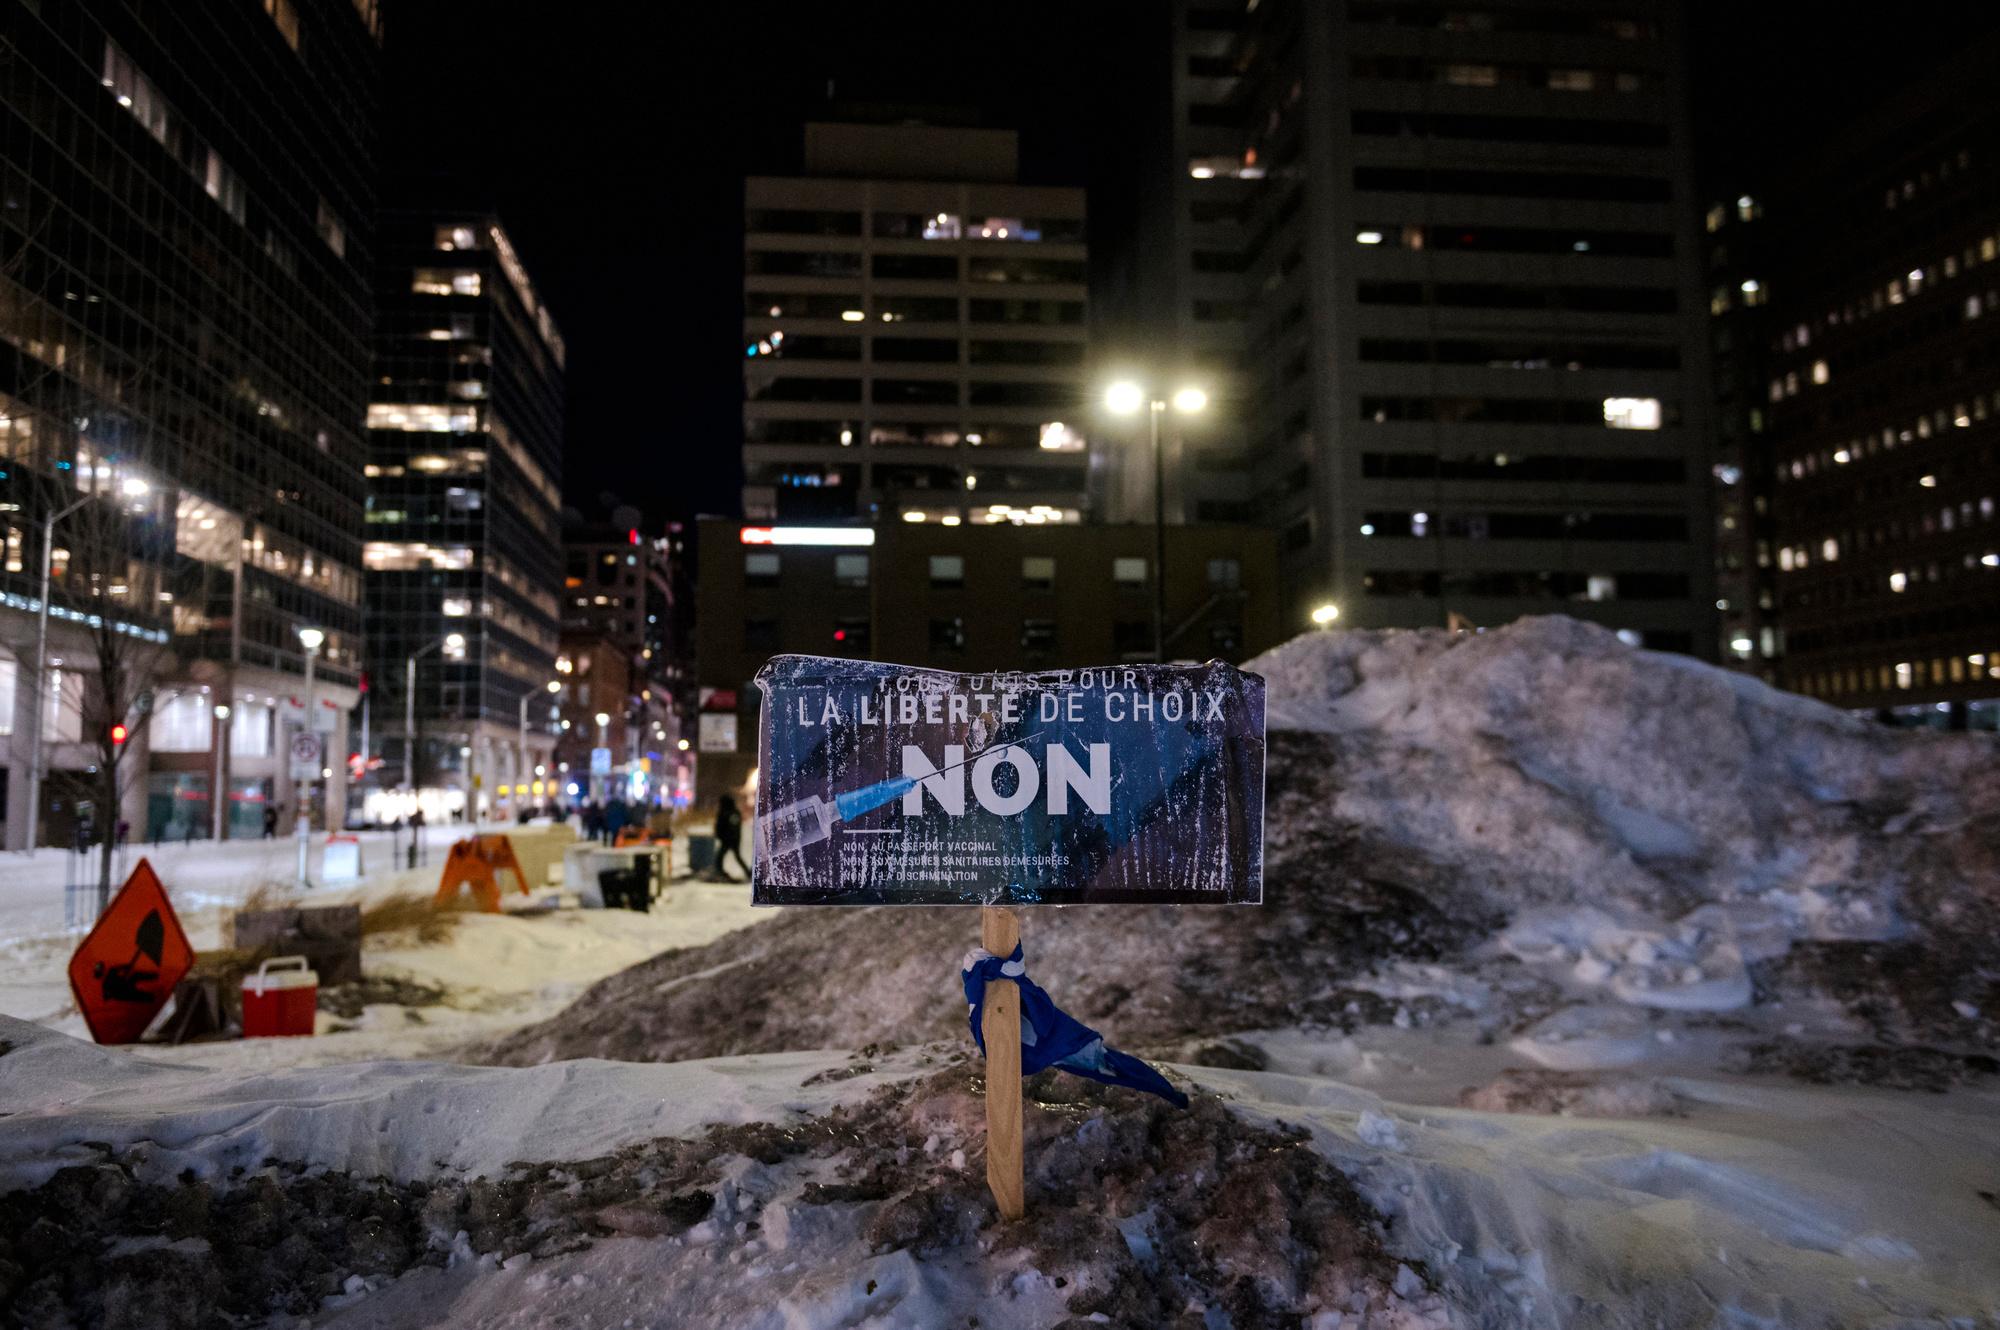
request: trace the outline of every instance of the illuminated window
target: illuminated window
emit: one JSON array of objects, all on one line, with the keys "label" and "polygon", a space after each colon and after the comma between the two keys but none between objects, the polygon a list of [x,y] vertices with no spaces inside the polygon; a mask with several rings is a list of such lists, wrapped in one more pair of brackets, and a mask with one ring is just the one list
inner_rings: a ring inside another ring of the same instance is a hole
[{"label": "illuminated window", "polygon": [[1662,408],[1658,398],[1611,397],[1603,399],[1602,409],[1605,424],[1614,429],[1658,430],[1662,423]]},{"label": "illuminated window", "polygon": [[413,403],[401,404],[371,403],[368,409],[367,424],[368,429],[454,433],[476,432],[479,428],[477,408],[430,403]]},{"label": "illuminated window", "polygon": [[293,0],[264,0],[264,7],[286,42],[295,52],[300,49],[301,35],[298,15]]},{"label": "illuminated window", "polygon": [[480,248],[478,234],[473,227],[461,225],[452,225],[437,227],[434,234],[434,243],[436,248],[447,251],[466,250]]},{"label": "illuminated window", "polygon": [[1442,81],[1448,85],[1468,87],[1496,87],[1499,81],[1499,72],[1497,66],[1489,64],[1450,64],[1442,71]]},{"label": "illuminated window", "polygon": [[206,155],[206,167],[201,179],[205,192],[222,206],[239,224],[245,220],[247,205],[247,189],[240,177],[211,148]]},{"label": "illuminated window", "polygon": [[835,556],[834,565],[834,577],[837,585],[849,588],[866,588],[870,581],[870,556],[864,553],[842,553]]},{"label": "illuminated window", "polygon": [[337,256],[346,257],[346,242],[344,226],[325,200],[321,199],[318,203],[316,217],[316,228],[321,238]]},{"label": "illuminated window", "polygon": [[1056,560],[1049,556],[1027,556],[1022,559],[1022,584],[1024,588],[1034,590],[1053,590],[1056,572]]},{"label": "illuminated window", "polygon": [[1039,429],[1039,448],[1049,451],[1081,451],[1086,445],[1082,435],[1061,421],[1045,422]]},{"label": "illuminated window", "polygon": [[441,606],[441,614],[447,617],[465,617],[470,615],[472,610],[471,599],[464,597],[447,596],[442,599]]},{"label": "illuminated window", "polygon": [[164,146],[169,140],[169,114],[164,100],[146,77],[139,72],[122,50],[107,39],[101,78],[102,86],[113,92],[117,101],[142,123],[150,134]]},{"label": "illuminated window", "polygon": [[1548,74],[1547,86],[1552,90],[1588,92],[1596,88],[1596,76],[1594,71],[1586,69],[1551,69]]},{"label": "illuminated window", "polygon": [[1817,385],[1824,385],[1829,381],[1830,375],[1828,362],[1824,360],[1816,360],[1811,366],[1811,381]]},{"label": "illuminated window", "polygon": [[454,269],[420,268],[413,273],[412,293],[432,295],[480,295],[482,290],[481,274],[474,270]]},{"label": "illuminated window", "polygon": [[1113,560],[1113,581],[1120,585],[1131,586],[1144,585],[1148,580],[1148,560],[1142,557],[1120,557]]},{"label": "illuminated window", "polygon": [[934,587],[945,588],[962,587],[964,580],[964,558],[957,555],[931,555],[928,561],[929,584]]},{"label": "illuminated window", "polygon": [[432,546],[424,542],[366,542],[363,547],[363,564],[370,571],[469,571],[474,565],[473,550],[464,546]]}]

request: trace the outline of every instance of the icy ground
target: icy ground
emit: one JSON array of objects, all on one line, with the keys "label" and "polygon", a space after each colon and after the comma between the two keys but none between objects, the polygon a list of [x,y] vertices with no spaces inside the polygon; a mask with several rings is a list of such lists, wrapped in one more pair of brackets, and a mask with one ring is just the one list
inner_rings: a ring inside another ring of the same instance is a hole
[{"label": "icy ground", "polygon": [[[220,1046],[135,1056],[74,1043],[40,1025],[0,1024],[0,1323],[152,1326],[162,1305],[197,1308],[189,1324],[752,1327],[1307,1327],[1747,1327],[2000,1327],[2000,752],[1989,737],[1897,734],[1695,663],[1626,649],[1603,630],[1550,618],[1487,633],[1314,633],[1254,663],[1272,682],[1265,905],[1256,909],[1037,909],[1024,920],[1029,968],[1060,1002],[1191,1089],[1192,1111],[1056,1076],[1029,1082],[1028,1219],[999,1223],[983,1186],[983,1135],[954,964],[978,928],[968,910],[802,910],[696,945],[611,971],[609,939],[553,947],[546,967],[589,989],[562,1011],[525,999],[459,1049],[383,1033],[387,1049],[514,1066],[390,1062],[292,1069],[229,1062]],[[467,933],[426,980],[451,987],[536,965]],[[548,918],[488,921],[522,948]],[[727,890],[691,912],[727,924]]]}]

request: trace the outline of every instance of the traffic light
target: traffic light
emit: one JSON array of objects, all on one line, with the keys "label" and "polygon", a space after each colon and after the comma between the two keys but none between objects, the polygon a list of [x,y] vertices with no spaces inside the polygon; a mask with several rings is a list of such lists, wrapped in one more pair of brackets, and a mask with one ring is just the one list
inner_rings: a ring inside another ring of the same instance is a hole
[{"label": "traffic light", "polygon": [[111,742],[114,747],[123,745],[128,737],[128,727],[122,723],[116,723],[111,727],[110,734]]}]

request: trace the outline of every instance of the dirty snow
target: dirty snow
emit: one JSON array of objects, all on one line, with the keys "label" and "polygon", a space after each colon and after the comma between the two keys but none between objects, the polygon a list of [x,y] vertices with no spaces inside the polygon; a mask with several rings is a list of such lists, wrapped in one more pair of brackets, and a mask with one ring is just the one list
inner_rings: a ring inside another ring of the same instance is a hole
[{"label": "dirty snow", "polygon": [[[1255,909],[1077,908],[1026,913],[1028,970],[1066,1007],[1195,1091],[1190,1115],[1114,1090],[1041,1097],[1028,1113],[1030,1221],[1001,1226],[986,1201],[954,963],[978,929],[963,909],[794,910],[701,944],[699,922],[731,923],[726,900],[687,903],[686,944],[665,954],[633,924],[631,965],[596,922],[492,921],[452,953],[380,959],[414,981],[515,994],[503,1020],[452,1027],[470,1048],[380,1031],[385,1050],[514,1064],[488,1068],[405,1062],[272,1070],[233,1064],[171,1066],[0,1028],[0,1175],[31,1184],[56,1160],[120,1222],[92,1239],[130,1287],[234,1258],[201,1232],[130,1225],[165,1204],[140,1182],[185,1165],[240,1204],[371,1215],[404,1236],[378,1251],[331,1239],[273,1306],[333,1325],[940,1326],[1301,1324],[1309,1327],[2000,1326],[2000,1026],[2000,749],[1990,737],[1896,733],[1692,661],[1631,649],[1591,625],[1543,618],[1484,633],[1312,633],[1252,663],[1271,683],[1265,905]],[[1223,1157],[1282,1168],[1232,1190],[1215,1185]],[[387,1006],[319,1044],[371,1038],[370,1024],[423,1009]],[[0,1205],[55,1210],[48,1190],[0,1195]],[[567,1009],[538,998],[597,977]],[[311,1167],[298,1177],[264,1168],[264,1154]]]}]

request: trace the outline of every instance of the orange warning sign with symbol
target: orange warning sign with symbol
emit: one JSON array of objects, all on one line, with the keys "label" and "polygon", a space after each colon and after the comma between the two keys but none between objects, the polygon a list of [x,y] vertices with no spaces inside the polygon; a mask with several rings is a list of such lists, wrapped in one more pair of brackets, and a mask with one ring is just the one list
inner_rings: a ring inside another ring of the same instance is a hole
[{"label": "orange warning sign with symbol", "polygon": [[195,956],[158,877],[148,861],[142,858],[125,884],[74,955],[67,970],[72,991],[93,1037],[100,1044],[134,1043],[173,994],[176,985],[191,967]]}]

